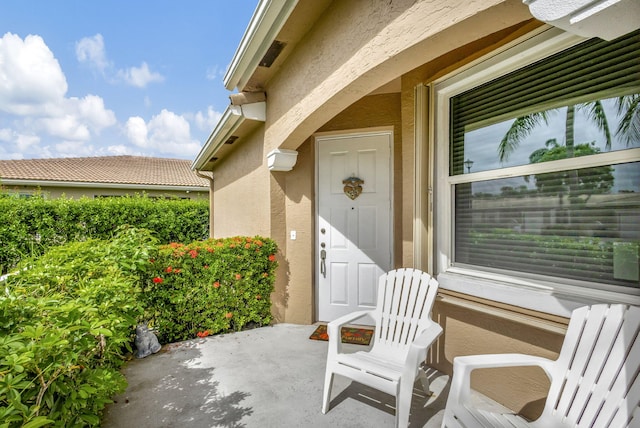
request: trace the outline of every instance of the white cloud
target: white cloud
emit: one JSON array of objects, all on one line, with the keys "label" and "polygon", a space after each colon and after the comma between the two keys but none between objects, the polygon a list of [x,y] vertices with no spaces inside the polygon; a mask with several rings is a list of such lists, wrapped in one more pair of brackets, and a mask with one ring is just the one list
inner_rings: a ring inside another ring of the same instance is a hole
[{"label": "white cloud", "polygon": [[94,95],[88,95],[82,98],[70,98],[68,101],[76,112],[78,116],[82,118],[89,127],[97,133],[104,128],[112,126],[116,123],[116,118],[114,112],[105,108],[104,101],[101,97]]},{"label": "white cloud", "polygon": [[20,151],[25,151],[30,148],[39,144],[41,140],[39,136],[32,134],[16,134],[16,139],[15,139],[17,146]]},{"label": "white cloud", "polygon": [[0,145],[0,158],[5,159],[23,159],[24,157],[23,153],[37,147],[40,142],[40,138],[36,135],[32,134],[21,134],[9,128],[2,128],[0,131],[0,139],[4,144]]},{"label": "white cloud", "polygon": [[86,141],[90,140],[92,135],[99,135],[103,129],[116,124],[116,118],[114,112],[105,108],[103,98],[93,95],[88,95],[82,98],[78,98],[74,97],[63,99],[60,104],[61,114],[53,115],[39,118],[34,122],[34,126],[45,131],[50,135],[67,140],[78,141]]},{"label": "white cloud", "polygon": [[0,141],[8,142],[12,142],[13,132],[11,129],[7,128],[4,128],[0,129]]},{"label": "white cloud", "polygon": [[110,155],[116,156],[129,155],[142,155],[142,153],[133,151],[131,147],[120,144],[121,145],[111,145],[106,148],[106,152]]},{"label": "white cloud", "polygon": [[52,136],[64,139],[85,141],[90,139],[90,133],[87,125],[79,121],[77,117],[72,115],[63,115],[65,116],[40,118],[39,123],[42,129]]},{"label": "white cloud", "polygon": [[[6,153],[22,153],[32,157],[61,153],[65,156],[73,146],[78,148],[103,130],[116,124],[116,118],[114,112],[106,108],[102,98],[95,95],[87,95],[83,97],[67,97],[67,81],[58,61],[40,36],[30,35],[22,39],[16,35],[7,32],[0,40],[0,111],[6,114],[0,116],[0,126],[5,126],[0,132],[0,140],[6,142]],[[92,50],[87,47],[80,50],[85,56],[96,61],[100,59],[99,50]],[[91,146],[86,144],[79,154],[86,153]],[[102,41],[96,35],[93,42]]]},{"label": "white cloud", "polygon": [[125,125],[125,132],[127,137],[131,142],[137,146],[142,147],[147,147],[147,137],[148,133],[147,126],[143,118],[136,116],[128,119]]},{"label": "white cloud", "polygon": [[114,72],[114,65],[107,57],[103,36],[99,33],[91,37],[85,37],[76,43],[76,58],[81,63],[87,64],[101,73],[108,82],[115,83],[123,82],[126,84],[137,87],[142,88],[146,87],[149,83],[164,81],[164,77],[160,73],[151,71],[148,64],[144,62],[138,67],[132,67],[119,69]]},{"label": "white cloud", "polygon": [[136,146],[164,154],[184,156],[192,156],[198,153],[200,149],[200,144],[195,140],[191,138],[190,126],[185,117],[163,109],[159,114],[154,116],[146,123],[142,117],[130,117],[125,126],[125,132],[129,140]]},{"label": "white cloud", "polygon": [[92,37],[85,37],[76,43],[76,57],[79,62],[88,64],[102,73],[111,65],[107,59],[103,37],[101,34],[97,34]]},{"label": "white cloud", "polygon": [[19,150],[27,150],[37,145],[40,141],[40,137],[34,134],[19,133],[14,130],[8,128],[0,129],[0,141],[11,144]]},{"label": "white cloud", "polygon": [[119,70],[117,74],[118,78],[122,80],[129,85],[141,88],[146,87],[149,83],[156,82],[161,82],[165,79],[161,74],[151,71],[147,63],[143,62],[140,67],[133,67],[123,70]]},{"label": "white cloud", "polygon": [[0,40],[0,111],[15,115],[47,114],[52,112],[67,92],[67,82],[58,62],[41,37],[36,35],[27,35],[24,40],[18,36],[7,32]]},{"label": "white cloud", "polygon": [[205,131],[211,131],[219,121],[222,116],[222,113],[215,111],[212,106],[208,106],[206,113],[200,112],[202,111],[197,112],[194,118],[194,122],[199,129]]},{"label": "white cloud", "polygon": [[80,141],[62,141],[62,142],[55,144],[56,156],[59,157],[82,157],[95,156],[96,151],[94,146]]},{"label": "white cloud", "polygon": [[215,65],[208,68],[207,67],[206,74],[206,78],[209,80],[215,80],[224,76],[225,70],[216,65]]}]

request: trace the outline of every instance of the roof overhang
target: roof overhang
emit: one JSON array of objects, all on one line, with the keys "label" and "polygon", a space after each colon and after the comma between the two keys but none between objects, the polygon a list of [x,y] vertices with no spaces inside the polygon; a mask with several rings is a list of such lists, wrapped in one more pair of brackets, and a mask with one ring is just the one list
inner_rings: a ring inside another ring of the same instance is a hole
[{"label": "roof overhang", "polygon": [[241,91],[247,83],[268,49],[285,23],[299,0],[261,0],[258,5],[254,14],[223,79],[224,84],[227,89],[232,91],[236,88]]},{"label": "roof overhang", "polygon": [[111,183],[87,182],[60,181],[58,180],[32,180],[10,179],[2,179],[1,184],[5,186],[23,186],[46,187],[88,188],[109,189],[149,190],[170,191],[209,192],[209,186],[186,186],[147,184]]},{"label": "roof overhang", "polygon": [[191,166],[191,170],[203,170],[205,165],[213,158],[216,153],[233,134],[236,130],[246,119],[238,109],[231,105],[226,109],[221,118],[205,143]]},{"label": "roof overhang", "polygon": [[529,7],[531,14],[537,19],[571,33],[586,37],[597,37],[610,41],[640,28],[640,2],[636,0],[523,0]]}]

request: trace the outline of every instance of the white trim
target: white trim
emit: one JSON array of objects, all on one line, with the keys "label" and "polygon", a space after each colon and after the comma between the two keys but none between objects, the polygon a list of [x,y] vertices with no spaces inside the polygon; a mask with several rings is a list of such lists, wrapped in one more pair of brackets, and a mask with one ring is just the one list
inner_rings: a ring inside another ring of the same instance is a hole
[{"label": "white trim", "polygon": [[191,166],[191,170],[201,170],[209,161],[241,124],[245,121],[245,117],[231,107],[234,106],[228,106],[205,143]]},{"label": "white trim", "polygon": [[[518,177],[534,173],[539,174],[566,170],[576,168],[575,159],[569,158],[532,165],[530,164],[504,168],[498,170],[484,171],[457,175],[448,177],[448,182],[453,185],[481,180],[487,180]],[[640,159],[640,148],[627,149],[585,156],[580,156],[580,168],[586,168],[627,163],[632,159]]]},{"label": "white trim", "polygon": [[[534,275],[529,276],[523,275],[514,276],[452,265],[451,258],[453,252],[454,230],[451,213],[454,201],[453,188],[456,184],[480,180],[519,176],[529,174],[532,167],[527,165],[449,177],[449,101],[451,97],[575,45],[585,39],[552,28],[530,34],[475,62],[470,66],[442,78],[435,84],[433,117],[435,122],[434,144],[436,149],[435,160],[437,182],[436,195],[437,207],[434,231],[438,231],[435,238],[436,276],[442,288],[542,312],[568,317],[574,308],[596,302],[620,302],[640,305],[640,290],[614,286],[597,289],[580,286],[576,281],[565,281],[560,283]],[[640,149],[631,149],[581,158],[586,167],[627,162],[640,156]],[[575,167],[571,160],[559,160],[535,166],[537,172],[548,172]]]},{"label": "white trim", "polygon": [[537,19],[567,31],[587,37],[599,37],[606,40],[612,40],[640,28],[640,3],[636,0],[523,0],[529,7],[531,14]]},{"label": "white trim", "polygon": [[295,165],[297,160],[298,152],[294,150],[280,149],[274,149],[267,154],[267,166],[270,171],[285,171],[283,172],[291,171]]},{"label": "white trim", "polygon": [[262,59],[298,2],[298,0],[261,0],[257,6],[246,30],[223,79],[225,87],[231,91],[237,87],[241,92]]},{"label": "white trim", "polygon": [[54,187],[83,188],[116,189],[151,190],[191,191],[204,192],[209,192],[209,186],[190,186],[168,185],[146,184],[111,183],[83,182],[79,182],[52,180],[29,180],[7,179],[2,179],[2,185],[21,186]]}]

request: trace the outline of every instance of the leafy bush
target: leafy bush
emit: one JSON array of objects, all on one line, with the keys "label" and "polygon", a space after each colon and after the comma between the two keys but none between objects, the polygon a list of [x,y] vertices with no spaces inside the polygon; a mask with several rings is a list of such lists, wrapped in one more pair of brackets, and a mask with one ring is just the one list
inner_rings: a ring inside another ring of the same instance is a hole
[{"label": "leafy bush", "polygon": [[273,290],[277,246],[272,240],[259,237],[235,237],[225,239],[197,241],[187,245],[173,243],[160,247],[159,253],[153,264],[153,270],[148,277],[144,289],[144,297],[151,325],[155,328],[161,342],[165,343],[232,330],[240,330],[249,325],[265,325],[272,321],[270,295]]},{"label": "leafy bush", "polygon": [[11,197],[0,197],[0,274],[8,272],[16,266],[23,257],[42,255],[50,247],[72,242],[92,239],[111,239],[116,228],[122,225],[131,225],[135,227],[151,230],[161,243],[178,242],[189,242],[207,238],[209,233],[209,208],[207,200],[154,199],[143,196],[130,197],[89,199],[85,198],[76,200],[63,198],[48,200],[38,197],[23,199]]},{"label": "leafy bush", "polygon": [[3,292],[0,296],[0,427],[36,427],[46,425],[59,427],[94,426],[100,423],[99,415],[112,396],[126,388],[126,381],[118,370],[132,341],[135,324],[144,310],[138,299],[139,286],[157,250],[157,242],[148,232],[132,229],[121,229],[113,241],[89,240],[53,248],[37,260],[26,260],[17,274],[9,276],[2,284]]},{"label": "leafy bush", "polygon": [[277,247],[271,239],[243,237],[159,246],[149,231],[121,227],[111,241],[89,239],[52,248],[39,258],[26,259],[19,266],[20,270],[0,283],[3,291],[0,295],[0,428],[52,426],[59,427],[98,426],[103,408],[112,396],[126,389],[126,381],[118,369],[131,351],[135,325],[143,319],[150,320],[163,343],[267,324],[271,321],[270,295],[273,289]]}]

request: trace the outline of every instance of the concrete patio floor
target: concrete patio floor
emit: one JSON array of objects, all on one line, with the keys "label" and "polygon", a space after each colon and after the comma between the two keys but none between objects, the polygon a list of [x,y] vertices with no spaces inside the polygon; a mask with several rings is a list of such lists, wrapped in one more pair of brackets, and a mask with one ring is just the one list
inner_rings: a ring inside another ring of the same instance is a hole
[{"label": "concrete patio floor", "polygon": [[[335,377],[330,411],[324,416],[321,412],[322,391],[327,349],[327,342],[308,339],[317,326],[279,324],[272,326],[167,345],[158,353],[143,359],[129,361],[123,369],[129,385],[124,393],[114,398],[115,402],[107,407],[102,424],[104,428],[143,427],[235,427],[348,427],[352,428],[393,427],[395,421],[394,398],[339,376]],[[428,397],[415,385],[409,426],[435,428],[440,426],[448,388],[448,376],[429,371],[433,395]],[[351,350],[367,349],[361,345],[348,345]]]}]

